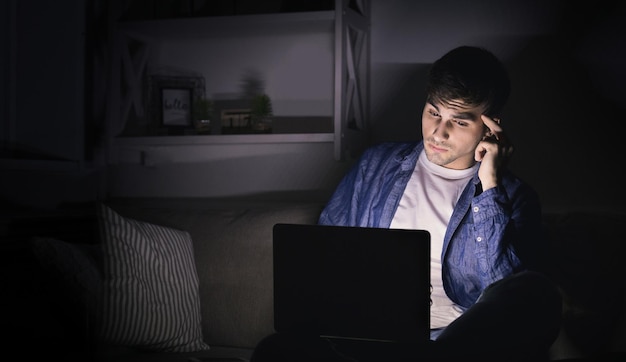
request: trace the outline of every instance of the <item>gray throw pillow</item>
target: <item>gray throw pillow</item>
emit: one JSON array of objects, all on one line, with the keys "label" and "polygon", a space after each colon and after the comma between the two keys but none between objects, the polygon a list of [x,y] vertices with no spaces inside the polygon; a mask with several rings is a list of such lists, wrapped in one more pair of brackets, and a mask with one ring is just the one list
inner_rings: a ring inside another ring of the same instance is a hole
[{"label": "gray throw pillow", "polygon": [[105,342],[118,345],[131,346],[150,351],[169,352],[192,352],[209,349],[202,336],[199,291],[199,282],[195,264],[191,235],[187,232],[124,217],[102,203],[99,208],[98,219],[102,241],[104,270],[103,281],[103,311],[101,335]]}]

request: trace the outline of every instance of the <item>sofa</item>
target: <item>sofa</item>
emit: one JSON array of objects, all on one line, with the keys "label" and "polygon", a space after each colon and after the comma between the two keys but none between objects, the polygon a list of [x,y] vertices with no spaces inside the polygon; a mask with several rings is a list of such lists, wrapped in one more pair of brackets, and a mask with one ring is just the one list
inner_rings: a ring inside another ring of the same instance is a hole
[{"label": "sofa", "polygon": [[[277,223],[315,223],[329,195],[322,192],[278,192],[218,198],[118,198],[91,203],[60,205],[51,211],[4,205],[2,219],[3,277],[7,294],[3,317],[7,348],[19,351],[34,359],[56,357],[69,361],[247,361],[259,340],[273,332],[272,226]],[[555,257],[551,276],[558,283],[564,297],[563,328],[550,353],[552,360],[619,359],[626,355],[626,264],[623,259],[625,248],[619,228],[626,220],[624,215],[605,212],[564,211],[544,213],[544,225]]]}]

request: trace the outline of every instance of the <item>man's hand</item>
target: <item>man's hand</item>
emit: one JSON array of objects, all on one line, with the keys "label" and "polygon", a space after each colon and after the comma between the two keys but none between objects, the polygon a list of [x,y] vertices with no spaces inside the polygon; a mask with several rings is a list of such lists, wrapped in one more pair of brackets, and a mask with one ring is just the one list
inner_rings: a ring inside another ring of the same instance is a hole
[{"label": "man's hand", "polygon": [[478,145],[475,151],[475,161],[482,162],[479,169],[478,174],[481,181],[483,191],[495,187],[499,180],[499,171],[504,165],[513,152],[513,147],[508,140],[499,124],[500,120],[496,118],[490,118],[484,115],[480,115],[483,122],[487,129],[482,141]]}]

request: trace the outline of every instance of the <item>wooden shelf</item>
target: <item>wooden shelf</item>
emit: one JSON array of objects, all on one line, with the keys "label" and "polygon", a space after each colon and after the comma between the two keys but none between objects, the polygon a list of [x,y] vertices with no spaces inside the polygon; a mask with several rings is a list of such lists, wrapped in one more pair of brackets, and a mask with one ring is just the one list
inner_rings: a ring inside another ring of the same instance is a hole
[{"label": "wooden shelf", "polygon": [[335,11],[318,11],[314,12],[270,14],[185,18],[123,22],[118,23],[119,30],[127,34],[141,39],[157,41],[164,41],[180,39],[193,39],[234,37],[253,34],[265,36],[273,34],[327,32],[332,33],[334,29]]},{"label": "wooden shelf", "polygon": [[[346,0],[335,0],[333,10],[300,11],[296,12],[208,16],[126,21],[118,19],[109,24],[116,35],[113,56],[111,96],[109,119],[112,124],[124,125],[129,121],[132,110],[143,109],[141,76],[148,65],[157,64],[153,59],[164,58],[163,63],[169,66],[181,59],[171,55],[183,53],[194,40],[236,45],[238,41],[250,42],[257,45],[259,40],[272,44],[283,40],[293,42],[296,37],[313,35],[316,41],[324,42],[323,52],[316,48],[315,54],[332,53],[332,58],[322,58],[333,72],[330,85],[333,93],[325,92],[323,96],[331,95],[330,103],[333,107],[330,116],[326,109],[315,109],[307,122],[291,125],[278,121],[273,125],[273,134],[184,135],[154,136],[155,132],[137,138],[137,127],[129,127],[130,131],[124,136],[110,134],[108,138],[114,145],[141,145],[146,143],[164,145],[244,143],[321,142],[334,142],[334,155],[337,160],[343,159],[343,152],[351,147],[342,144],[348,141],[352,142],[356,137],[344,138],[348,120],[357,122],[360,131],[365,131],[367,127],[368,100],[367,96],[369,44],[369,6],[367,1],[353,3]],[[212,49],[208,44],[197,58],[182,58],[188,62],[180,61],[182,68],[197,69],[202,56],[209,54],[211,60],[220,58],[220,48]],[[319,42],[304,43],[297,46],[313,45],[319,47]],[[168,47],[172,47],[181,53],[168,53]],[[312,113],[309,108],[296,115]],[[304,100],[315,98],[308,94],[304,94]],[[360,132],[358,137],[364,138],[367,132]],[[140,111],[136,118],[145,117]],[[219,69],[219,65],[212,64],[214,69]],[[313,123],[312,118],[320,118]]]},{"label": "wooden shelf", "polygon": [[184,145],[208,145],[227,144],[231,145],[240,144],[266,144],[289,143],[309,143],[334,142],[334,133],[307,133],[305,134],[262,134],[264,135],[252,134],[224,135],[202,135],[180,136],[131,137],[119,137],[115,139],[114,146],[161,146]]}]

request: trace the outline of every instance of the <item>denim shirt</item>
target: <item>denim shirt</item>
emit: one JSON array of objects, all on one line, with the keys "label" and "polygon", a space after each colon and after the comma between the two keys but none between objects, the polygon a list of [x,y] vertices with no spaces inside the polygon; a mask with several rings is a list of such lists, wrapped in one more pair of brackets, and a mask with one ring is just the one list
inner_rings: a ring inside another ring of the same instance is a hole
[{"label": "denim shirt", "polygon": [[[532,188],[508,171],[504,169],[497,187],[481,192],[480,181],[477,173],[468,183],[455,206],[444,237],[441,260],[444,289],[449,298],[465,310],[474,304],[483,290],[492,283],[510,274],[527,269],[540,269],[548,248],[544,242],[541,218],[541,208],[538,196]],[[319,224],[389,228],[405,188],[410,178],[423,147],[423,142],[392,143],[388,142],[367,149],[358,161],[341,181],[320,215]]]}]

